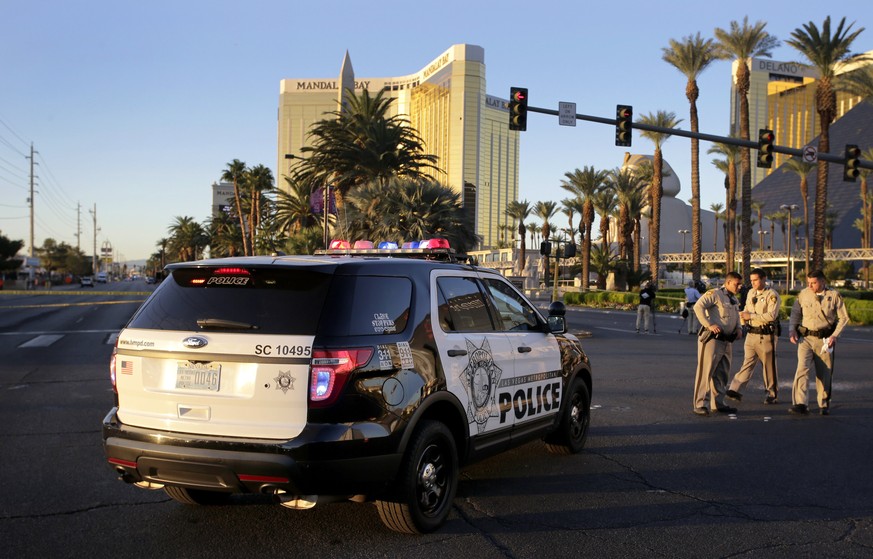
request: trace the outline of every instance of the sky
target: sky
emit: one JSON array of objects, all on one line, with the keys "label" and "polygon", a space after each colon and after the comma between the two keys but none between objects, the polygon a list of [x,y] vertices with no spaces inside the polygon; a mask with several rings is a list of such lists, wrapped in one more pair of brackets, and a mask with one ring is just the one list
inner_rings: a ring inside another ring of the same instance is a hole
[{"label": "sky", "polygon": [[[209,216],[212,186],[232,159],[269,166],[275,174],[279,81],[285,78],[334,78],[347,50],[358,78],[404,76],[418,71],[455,43],[484,47],[488,94],[508,99],[510,86],[528,87],[531,106],[557,110],[559,102],[576,102],[577,113],[614,118],[616,104],[633,105],[635,118],[662,110],[675,112],[683,129],[689,129],[684,76],[660,58],[669,41],[700,33],[706,38],[744,17],[767,22],[766,30],[783,41],[809,20],[820,26],[826,16],[855,23],[855,28],[873,26],[873,9],[864,2],[838,4],[839,13],[820,0],[702,2],[698,0],[668,0],[496,2],[407,0],[307,2],[296,0],[201,1],[0,0],[0,234],[29,243],[30,148],[35,149],[35,245],[50,237],[89,252],[111,246],[118,261],[142,260],[154,253],[177,216],[191,216],[201,223]],[[520,198],[532,202],[567,198],[568,193],[559,187],[565,173],[587,166],[609,170],[620,166],[627,148],[615,147],[613,126],[579,121],[576,127],[559,126],[557,117],[530,113],[527,132],[521,132]],[[712,63],[698,79],[700,131],[721,136],[729,133],[730,61]],[[675,136],[663,143],[662,151],[683,185],[678,198],[690,199],[690,140]],[[701,196],[703,208],[724,200],[723,180],[706,153],[709,143],[701,142]],[[773,51],[774,61],[801,61],[799,54],[784,43]],[[855,41],[853,52],[873,51],[873,29],[869,28]],[[634,132],[632,153],[652,153],[653,145]],[[562,215],[553,221],[565,227]]]}]

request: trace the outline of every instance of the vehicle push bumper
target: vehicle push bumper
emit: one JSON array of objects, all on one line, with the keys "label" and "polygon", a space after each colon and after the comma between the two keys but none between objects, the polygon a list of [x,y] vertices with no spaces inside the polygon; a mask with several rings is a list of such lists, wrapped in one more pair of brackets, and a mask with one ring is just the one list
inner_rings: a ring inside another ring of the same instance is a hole
[{"label": "vehicle push bumper", "polygon": [[[141,429],[126,426],[119,421],[114,407],[103,421],[104,450],[107,459],[122,481],[133,484],[172,485],[195,489],[240,493],[274,493],[278,491],[303,495],[350,495],[377,490],[394,480],[402,458],[396,451],[396,439],[385,432],[382,438],[361,438],[360,425],[321,425],[308,427],[293,441],[273,441],[209,437]],[[372,423],[365,428],[373,436],[375,429]]]}]

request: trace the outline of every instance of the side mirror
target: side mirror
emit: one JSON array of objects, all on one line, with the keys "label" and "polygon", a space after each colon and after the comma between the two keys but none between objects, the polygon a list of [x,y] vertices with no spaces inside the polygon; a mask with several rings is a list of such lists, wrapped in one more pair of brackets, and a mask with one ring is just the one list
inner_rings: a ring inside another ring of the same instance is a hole
[{"label": "side mirror", "polygon": [[551,333],[561,334],[566,332],[566,324],[565,317],[561,316],[549,316],[547,320],[548,320],[548,326]]},{"label": "side mirror", "polygon": [[566,308],[563,302],[559,301],[555,301],[550,304],[548,310],[548,321],[549,331],[553,333],[562,333],[566,332],[566,321],[565,316],[566,312]]}]

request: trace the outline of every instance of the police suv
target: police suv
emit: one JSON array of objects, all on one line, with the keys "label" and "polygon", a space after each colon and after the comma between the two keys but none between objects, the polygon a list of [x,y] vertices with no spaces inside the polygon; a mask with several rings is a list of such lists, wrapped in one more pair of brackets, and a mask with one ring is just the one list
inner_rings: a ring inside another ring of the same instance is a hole
[{"label": "police suv", "polygon": [[109,463],[123,481],[143,488],[164,490],[173,500],[190,505],[222,503],[235,493],[268,494],[285,507],[301,509],[340,499],[374,502],[381,519],[391,529],[412,534],[433,531],[445,522],[455,495],[461,466],[536,439],[544,439],[548,450],[564,455],[581,451],[587,438],[592,388],[591,365],[578,340],[566,332],[563,304],[553,303],[547,320],[512,284],[496,272],[458,261],[446,244],[433,241],[418,249],[336,249],[312,256],[254,256],[186,262],[168,266],[169,275],[120,331],[110,368],[117,401],[103,421],[104,450]]}]

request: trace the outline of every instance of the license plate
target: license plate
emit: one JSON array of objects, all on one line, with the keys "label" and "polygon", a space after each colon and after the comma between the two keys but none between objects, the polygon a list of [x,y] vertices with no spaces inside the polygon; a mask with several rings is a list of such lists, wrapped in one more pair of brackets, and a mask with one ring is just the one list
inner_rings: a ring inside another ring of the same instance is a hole
[{"label": "license plate", "polygon": [[184,362],[179,362],[177,368],[176,389],[187,389],[202,390],[218,392],[220,383],[220,375],[221,365],[212,363],[206,364]]}]

